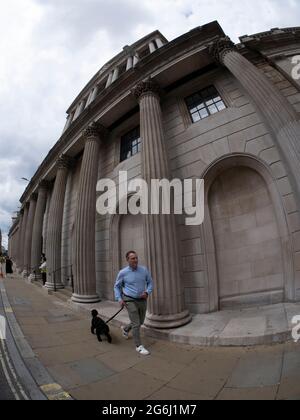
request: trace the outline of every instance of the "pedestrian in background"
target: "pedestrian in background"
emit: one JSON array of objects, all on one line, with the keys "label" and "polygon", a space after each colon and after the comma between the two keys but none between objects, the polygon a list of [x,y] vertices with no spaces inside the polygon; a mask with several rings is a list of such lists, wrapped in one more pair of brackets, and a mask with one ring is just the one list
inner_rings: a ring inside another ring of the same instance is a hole
[{"label": "pedestrian in background", "polygon": [[42,280],[44,286],[46,284],[47,268],[46,257],[44,253],[42,253],[41,258],[41,264],[39,268],[42,275]]},{"label": "pedestrian in background", "polygon": [[1,253],[0,258],[0,277],[5,278],[6,276],[6,260],[5,258]]},{"label": "pedestrian in background", "polygon": [[9,274],[13,274],[13,263],[10,257],[8,256],[6,256],[6,273]]}]

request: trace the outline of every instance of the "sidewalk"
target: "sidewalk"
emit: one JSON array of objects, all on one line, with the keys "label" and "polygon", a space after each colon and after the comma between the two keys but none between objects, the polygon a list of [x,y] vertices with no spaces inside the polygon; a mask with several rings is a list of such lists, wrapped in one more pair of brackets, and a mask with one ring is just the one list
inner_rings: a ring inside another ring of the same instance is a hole
[{"label": "sidewalk", "polygon": [[[90,315],[84,310],[76,310],[68,304],[57,299],[56,295],[46,295],[42,289],[27,283],[21,278],[15,275],[0,281],[2,296],[8,300],[5,305],[7,316],[14,315],[20,328],[10,327],[24,362],[41,391],[50,399],[142,400],[169,400],[234,399],[300,399],[300,344],[289,343],[254,347],[202,347],[171,342],[150,337],[147,330],[144,344],[151,352],[151,356],[141,356],[135,350],[133,340],[124,340],[121,336],[119,327],[111,325],[113,343],[99,342],[90,332]],[[191,335],[196,338],[193,323],[172,333],[172,340],[181,336],[179,333],[185,329],[183,336]],[[105,310],[107,316],[109,311],[113,314],[116,308],[107,303],[110,308]],[[117,323],[124,320],[125,310],[116,319]],[[211,325],[200,324],[200,317],[197,321],[200,330]],[[256,314],[251,325],[257,323],[260,315]]]}]

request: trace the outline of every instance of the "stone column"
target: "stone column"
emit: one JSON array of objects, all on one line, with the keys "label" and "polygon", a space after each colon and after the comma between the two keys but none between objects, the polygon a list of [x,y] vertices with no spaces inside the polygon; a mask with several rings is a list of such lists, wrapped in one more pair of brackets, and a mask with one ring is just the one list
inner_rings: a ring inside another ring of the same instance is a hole
[{"label": "stone column", "polygon": [[119,69],[120,68],[116,67],[113,72],[112,83],[117,80],[119,73]]},{"label": "stone column", "polygon": [[159,48],[160,48],[164,45],[161,40],[160,38],[156,38],[156,43],[158,47]]},{"label": "stone column", "polygon": [[21,247],[22,237],[23,221],[24,209],[21,209],[20,212],[19,217],[19,221],[18,238],[16,246],[16,263],[18,272],[21,264],[21,259],[22,245]]},{"label": "stone column", "polygon": [[72,160],[69,156],[63,155],[58,160],[58,167],[49,209],[49,219],[47,231],[46,256],[47,264],[47,281],[45,286],[50,289],[58,289],[65,288],[61,281],[61,247],[62,225],[65,192],[68,173]]},{"label": "stone column", "polygon": [[[186,324],[192,319],[189,313],[184,307],[184,296],[180,276],[175,218],[174,214],[166,215],[144,215],[144,229],[148,267],[153,277],[154,285],[154,291],[149,300],[148,310],[145,325],[155,328],[169,328],[178,327]],[[140,108],[140,131],[142,142],[142,174],[148,185],[151,186],[151,179],[170,178],[167,156],[165,146],[158,86],[153,81],[149,80],[138,84],[134,93],[139,102]]]},{"label": "stone column", "polygon": [[25,267],[24,263],[25,259],[25,238],[26,228],[28,216],[29,206],[29,202],[26,202],[24,208],[23,220],[22,227],[21,237],[20,244],[20,261],[19,272],[22,273]]},{"label": "stone column", "polygon": [[133,57],[133,67],[135,67],[139,61],[139,56],[137,52],[136,51]]},{"label": "stone column", "polygon": [[68,114],[66,121],[63,131],[64,132],[68,129],[71,123],[73,115],[71,113],[69,116]]},{"label": "stone column", "polygon": [[131,56],[130,55],[127,59],[126,67],[126,71],[132,68],[133,66],[133,57]]},{"label": "stone column", "polygon": [[72,259],[74,280],[74,292],[72,298],[73,302],[90,303],[98,302],[100,299],[96,292],[95,242],[96,201],[96,188],[98,172],[98,159],[101,139],[105,136],[105,129],[94,122],[91,126],[86,129],[83,135],[86,139],[80,174],[74,230]]},{"label": "stone column", "polygon": [[109,87],[112,82],[113,74],[113,72],[111,72],[108,76],[108,77],[105,88]]},{"label": "stone column", "polygon": [[36,206],[37,195],[36,194],[32,194],[30,198],[28,216],[27,220],[25,237],[24,248],[24,267],[22,275],[25,277],[29,276],[29,275],[31,271],[31,253],[32,235],[33,225]]},{"label": "stone column", "polygon": [[283,159],[286,163],[289,169],[290,177],[298,193],[299,205],[300,203],[300,119],[293,107],[288,101],[258,68],[250,62],[238,52],[235,46],[227,36],[218,40],[210,46],[210,52],[215,58],[219,62],[229,69],[247,92],[254,102],[261,113],[277,141],[277,144],[281,152]]},{"label": "stone column", "polygon": [[46,181],[42,181],[39,185],[37,202],[33,226],[32,240],[31,253],[31,269],[32,277],[36,280],[42,277],[40,272],[39,267],[41,263],[42,243],[42,237],[43,221],[46,205],[47,195],[47,191],[50,184]]},{"label": "stone column", "polygon": [[156,49],[155,45],[153,41],[152,40],[149,44],[149,47],[150,53],[153,53]]}]

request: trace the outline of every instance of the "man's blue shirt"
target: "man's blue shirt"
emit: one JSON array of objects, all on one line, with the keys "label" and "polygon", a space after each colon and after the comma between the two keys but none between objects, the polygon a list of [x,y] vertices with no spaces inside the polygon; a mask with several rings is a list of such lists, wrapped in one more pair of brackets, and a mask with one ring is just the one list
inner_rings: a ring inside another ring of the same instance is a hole
[{"label": "man's blue shirt", "polygon": [[151,293],[153,289],[153,282],[150,274],[146,267],[138,265],[137,269],[133,269],[129,266],[121,270],[118,275],[114,286],[115,298],[119,301],[123,299],[121,294],[134,298],[140,298],[143,292]]}]

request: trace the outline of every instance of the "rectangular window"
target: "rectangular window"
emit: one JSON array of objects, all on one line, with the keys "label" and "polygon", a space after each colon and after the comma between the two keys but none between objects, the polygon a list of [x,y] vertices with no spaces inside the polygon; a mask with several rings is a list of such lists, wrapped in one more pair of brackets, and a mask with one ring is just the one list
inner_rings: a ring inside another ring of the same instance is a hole
[{"label": "rectangular window", "polygon": [[150,50],[148,45],[146,46],[142,49],[138,51],[139,58],[142,59],[150,54]]},{"label": "rectangular window", "polygon": [[136,126],[136,128],[132,130],[123,136],[122,135],[121,139],[120,160],[121,162],[133,156],[141,151],[141,149],[140,128]]},{"label": "rectangular window", "polygon": [[210,86],[184,99],[188,108],[193,123],[194,123],[220,111],[226,108],[225,104],[214,86]]},{"label": "rectangular window", "polygon": [[127,62],[123,63],[123,64],[119,66],[119,77],[124,73],[126,72]]}]

